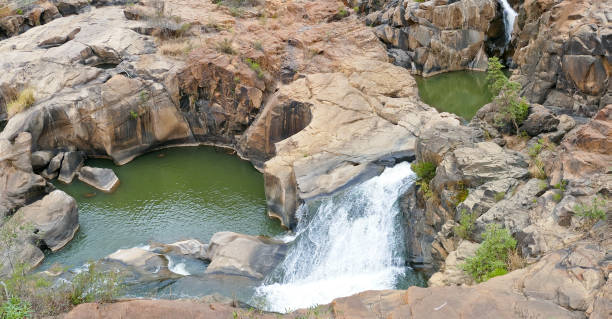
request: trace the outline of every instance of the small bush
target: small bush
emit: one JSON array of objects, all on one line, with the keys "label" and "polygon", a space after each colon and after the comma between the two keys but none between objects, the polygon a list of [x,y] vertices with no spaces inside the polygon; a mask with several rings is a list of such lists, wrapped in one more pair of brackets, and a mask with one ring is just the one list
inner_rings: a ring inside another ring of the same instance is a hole
[{"label": "small bush", "polygon": [[557,189],[563,192],[565,192],[568,182],[567,180],[562,180],[561,182],[554,185],[553,188]]},{"label": "small bush", "polygon": [[474,257],[468,258],[464,264],[462,264],[462,269],[472,276],[476,282],[483,282],[493,277],[502,275],[508,272],[508,257],[510,252],[515,249],[517,242],[506,228],[500,228],[496,223],[488,226],[483,236],[484,240],[479,248],[478,248]]},{"label": "small bush", "polygon": [[253,71],[256,72],[257,76],[259,79],[263,79],[265,75],[265,74],[260,65],[255,61],[247,57],[246,62]]},{"label": "small bush", "polygon": [[1,305],[0,310],[0,318],[5,319],[18,319],[31,318],[32,314],[32,309],[30,303],[21,299],[17,297],[12,297]]},{"label": "small bush", "polygon": [[417,180],[416,182],[420,187],[425,197],[429,198],[433,196],[433,193],[429,186],[430,181],[435,177],[436,170],[436,166],[433,162],[421,161],[423,162],[412,163],[411,168],[417,176]]},{"label": "small bush", "polygon": [[232,45],[232,41],[228,39],[224,39],[223,41],[218,42],[217,46],[217,50],[220,52],[227,54],[233,55],[236,54],[235,50],[234,50]]},{"label": "small bush", "polygon": [[348,16],[349,13],[348,12],[344,7],[339,7],[337,15],[339,18],[343,18],[347,16]]},{"label": "small bush", "polygon": [[597,196],[593,198],[591,205],[585,204],[578,204],[574,206],[574,208],[576,215],[590,219],[595,221],[600,220],[606,220],[607,216],[605,210],[607,199]]},{"label": "small bush", "polygon": [[562,200],[563,196],[564,195],[560,192],[555,192],[552,196],[553,201],[557,203],[558,203]]},{"label": "small bush", "polygon": [[132,118],[133,119],[138,119],[139,115],[138,113],[134,111],[130,111],[130,115]]},{"label": "small bush", "polygon": [[7,112],[9,117],[11,117],[18,113],[19,113],[33,105],[35,101],[34,94],[34,90],[31,88],[26,88],[21,91],[15,99],[7,103]]},{"label": "small bush", "polygon": [[491,91],[495,97],[495,103],[501,107],[497,118],[498,126],[504,126],[504,122],[511,122],[515,128],[517,136],[519,133],[519,127],[528,116],[529,109],[529,105],[519,94],[521,87],[520,83],[509,80],[502,71],[503,66],[498,57],[491,57],[489,61],[487,73],[487,79]]},{"label": "small bush", "polygon": [[465,200],[469,194],[469,190],[468,189],[463,182],[459,182],[457,185],[455,196],[453,197],[454,201],[455,207],[457,206]]},{"label": "small bush", "polygon": [[470,239],[474,230],[477,217],[476,213],[468,213],[466,209],[461,210],[459,225],[455,226],[454,230],[455,234],[464,239]]},{"label": "small bush", "polygon": [[90,263],[87,271],[83,271],[75,276],[72,281],[72,287],[70,295],[70,300],[73,305],[77,305],[83,303],[96,301],[103,302],[110,302],[120,291],[122,287],[119,284],[119,278],[117,273],[111,271],[107,272],[103,272],[97,271],[95,263]]}]

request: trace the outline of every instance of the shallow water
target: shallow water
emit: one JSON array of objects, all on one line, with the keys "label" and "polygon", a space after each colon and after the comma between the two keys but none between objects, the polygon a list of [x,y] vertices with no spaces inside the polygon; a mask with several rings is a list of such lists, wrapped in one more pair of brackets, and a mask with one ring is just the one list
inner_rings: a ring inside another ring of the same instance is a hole
[{"label": "shallow water", "polygon": [[78,266],[88,261],[103,258],[119,249],[145,245],[151,241],[169,243],[184,239],[194,238],[206,243],[214,233],[220,231],[231,231],[248,234],[274,236],[283,232],[279,222],[266,216],[266,204],[262,176],[249,162],[243,161],[223,150],[207,147],[189,147],[163,150],[144,155],[125,165],[117,167],[109,160],[91,159],[86,164],[91,166],[112,168],[122,182],[113,194],[106,194],[76,180],[68,186],[56,181],[55,185],[75,198],[79,206],[80,229],[73,240],[63,249],[56,253],[48,253],[44,262],[43,269],[56,262],[66,266]]},{"label": "shallow water", "polygon": [[440,111],[442,111],[456,114],[469,121],[481,107],[488,103],[492,100],[492,95],[488,88],[485,72],[467,71],[455,71],[441,74],[426,78],[419,76],[415,76],[417,83],[420,97],[426,103]]}]

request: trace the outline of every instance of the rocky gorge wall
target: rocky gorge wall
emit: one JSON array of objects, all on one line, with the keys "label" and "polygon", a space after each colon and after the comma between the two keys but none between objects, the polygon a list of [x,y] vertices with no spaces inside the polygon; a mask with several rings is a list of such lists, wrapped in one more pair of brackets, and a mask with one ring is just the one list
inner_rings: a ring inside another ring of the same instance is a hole
[{"label": "rocky gorge wall", "polygon": [[[523,128],[530,137],[523,141],[502,135],[493,125],[487,106],[467,126],[455,115],[439,112],[419,100],[415,82],[408,69],[390,63],[388,48],[379,41],[381,28],[395,36],[405,26],[367,28],[360,19],[333,1],[299,2],[267,2],[263,7],[247,8],[237,17],[227,8],[209,3],[173,0],[165,2],[165,10],[182,18],[181,23],[151,26],[150,17],[156,10],[147,1],[124,7],[110,6],[60,18],[0,42],[1,65],[0,86],[18,90],[30,86],[36,88],[36,102],[31,108],[13,116],[0,134],[0,146],[8,155],[0,160],[0,207],[4,215],[21,216],[34,209],[52,188],[32,167],[32,152],[40,150],[82,151],[90,156],[108,156],[120,165],[155,147],[193,143],[208,143],[230,146],[264,172],[268,211],[290,228],[296,224],[295,212],[300,202],[331,193],[376,175],[385,167],[404,160],[431,161],[437,165],[430,198],[414,188],[402,197],[409,261],[412,267],[439,271],[430,282],[431,286],[472,284],[456,265],[475,251],[485,225],[496,223],[508,228],[518,240],[521,253],[532,265],[481,285],[467,287],[411,288],[406,291],[369,292],[335,301],[335,317],[371,318],[374,311],[426,318],[433,308],[448,303],[435,314],[443,317],[482,316],[492,303],[500,317],[540,316],[604,318],[609,307],[609,221],[587,227],[589,221],[577,215],[574,206],[610,194],[610,106],[603,106],[585,125],[533,103]],[[469,68],[486,62],[484,37],[498,13],[494,2],[460,1],[417,4],[404,2],[397,21],[410,24],[415,52],[424,52],[417,60],[432,73],[444,70]],[[476,231],[470,241],[461,241],[453,231],[463,209],[477,214]],[[74,234],[73,209],[57,212],[66,226],[45,246],[59,247]],[[529,149],[542,138],[557,143],[538,154],[547,180],[536,179]],[[454,64],[442,65],[435,52],[436,45],[463,48],[459,55],[446,48],[438,52],[453,52]],[[31,256],[39,262],[39,238],[27,233],[22,241],[33,247]],[[433,33],[427,45],[420,44],[420,32]],[[184,28],[178,41],[162,36]],[[111,305],[86,311],[114,311]],[[466,200],[458,202],[457,193],[467,191]],[[567,187],[562,191],[553,186],[567,180]],[[487,300],[485,307],[473,300]],[[410,6],[411,19],[405,18]]]}]

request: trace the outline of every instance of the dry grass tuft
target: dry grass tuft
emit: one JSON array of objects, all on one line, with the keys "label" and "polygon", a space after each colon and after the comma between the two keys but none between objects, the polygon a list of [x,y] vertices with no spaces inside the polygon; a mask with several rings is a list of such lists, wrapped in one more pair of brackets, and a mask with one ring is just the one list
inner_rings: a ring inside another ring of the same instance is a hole
[{"label": "dry grass tuft", "polygon": [[179,57],[187,56],[193,49],[199,46],[199,45],[190,40],[180,39],[171,39],[167,40],[161,41],[158,44],[161,53],[168,56]]},{"label": "dry grass tuft", "polygon": [[7,111],[9,118],[19,113],[33,105],[35,101],[34,92],[32,88],[29,87],[22,90],[15,99],[8,102],[7,105]]},{"label": "dry grass tuft", "polygon": [[519,253],[518,249],[512,249],[514,250],[510,250],[508,254],[508,258],[507,262],[509,271],[511,271],[523,268],[526,266],[526,262],[524,258]]}]

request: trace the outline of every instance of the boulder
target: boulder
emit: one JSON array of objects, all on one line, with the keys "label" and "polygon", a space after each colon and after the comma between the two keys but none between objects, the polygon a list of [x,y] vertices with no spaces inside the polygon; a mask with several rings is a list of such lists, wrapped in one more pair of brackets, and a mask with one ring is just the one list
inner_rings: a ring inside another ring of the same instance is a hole
[{"label": "boulder", "polygon": [[44,195],[51,188],[42,177],[33,173],[31,162],[31,135],[26,132],[22,132],[16,137],[13,142],[0,138],[0,226],[4,221],[5,217],[13,214],[17,209],[38,199]]},{"label": "boulder", "polygon": [[56,251],[64,247],[74,236],[79,227],[77,203],[74,199],[64,192],[60,190],[56,190],[43,197],[42,199],[20,209],[13,218],[21,224],[27,224],[32,226],[35,230],[36,238],[42,241],[51,251]]},{"label": "boulder", "polygon": [[559,123],[560,122],[558,118],[554,116],[554,114],[544,107],[540,105],[532,105],[530,114],[527,118],[522,124],[521,128],[525,131],[531,136],[536,136],[542,133],[551,132],[556,130]]},{"label": "boulder", "polygon": [[[498,202],[503,199],[511,196],[511,190],[518,185],[519,181],[512,178],[505,178],[488,182],[474,189],[470,189],[467,198],[457,206],[457,212],[461,212],[465,210],[468,213],[474,213],[479,216],[486,212]],[[460,216],[456,216],[458,220]]]},{"label": "boulder", "polygon": [[[137,247],[126,249],[121,249],[107,256],[103,261],[105,263],[112,267],[121,270],[126,273],[131,277],[135,277],[139,281],[160,280],[177,277],[178,276],[168,269],[168,260],[165,256]],[[118,263],[118,265],[113,265],[113,263]]]},{"label": "boulder", "polygon": [[[84,163],[85,157],[82,152],[75,151],[65,152],[59,173],[58,180],[62,182],[67,184],[71,183],[74,178],[77,174],[78,170],[81,168]],[[109,182],[109,179],[104,181]],[[112,182],[112,175],[110,180]]]},{"label": "boulder", "polygon": [[36,171],[40,171],[45,168],[47,167],[53,157],[53,152],[49,151],[37,151],[32,153],[31,158],[32,168]]},{"label": "boulder", "polygon": [[119,180],[112,169],[91,167],[87,166],[83,166],[78,173],[78,179],[96,188],[105,192],[110,192],[114,191],[119,184]]},{"label": "boulder", "polygon": [[42,176],[47,179],[53,179],[57,177],[64,157],[64,152],[59,152],[61,153],[56,154],[50,161],[47,167],[41,173]]},{"label": "boulder", "polygon": [[188,256],[194,258],[204,260],[210,260],[207,254],[208,249],[209,245],[201,242],[195,239],[190,239],[181,241],[169,244],[153,243],[150,246],[153,251],[158,251],[162,253],[171,253]]},{"label": "boulder", "polygon": [[46,246],[53,251],[57,251],[66,245],[74,236],[79,227],[76,201],[61,190],[55,190],[41,199],[27,206],[20,208],[10,220],[2,226],[2,232],[12,233],[16,236],[15,241],[8,246],[0,248],[0,257],[1,261],[0,274],[10,273],[15,265],[23,263],[28,270],[38,265],[45,257],[40,247]]},{"label": "boulder", "polygon": [[442,270],[432,275],[428,281],[428,287],[437,287],[444,286],[463,285],[465,284],[470,285],[475,282],[471,276],[461,269],[461,265],[465,262],[466,259],[474,256],[480,244],[475,243],[465,240],[463,240],[456,249],[449,254],[446,259]]},{"label": "boulder", "polygon": [[207,255],[211,262],[206,271],[207,274],[218,273],[251,277],[257,279],[262,279],[285,257],[287,250],[287,244],[267,238],[246,235],[229,232],[218,232],[213,235],[208,248]]}]

